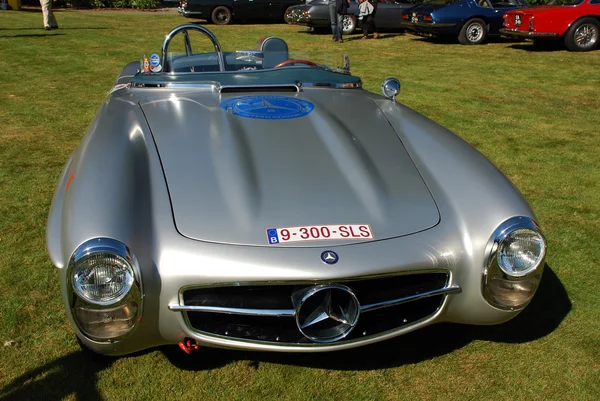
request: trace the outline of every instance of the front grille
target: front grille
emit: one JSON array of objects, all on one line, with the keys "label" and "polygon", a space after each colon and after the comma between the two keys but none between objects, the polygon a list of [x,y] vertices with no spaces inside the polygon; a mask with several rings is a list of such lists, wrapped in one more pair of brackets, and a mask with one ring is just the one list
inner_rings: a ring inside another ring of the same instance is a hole
[{"label": "front grille", "polygon": [[[324,283],[303,284],[226,286],[186,289],[183,293],[183,303],[179,307],[183,312],[190,327],[203,334],[216,335],[235,339],[285,344],[312,344],[311,340],[307,339],[297,328],[294,313],[294,306],[291,295],[309,287]],[[418,322],[435,313],[441,306],[447,293],[453,292],[456,287],[448,287],[449,275],[445,272],[434,272],[337,282],[351,289],[363,310],[356,326],[350,334],[338,343],[379,335]],[[280,315],[263,316],[255,314],[239,314],[240,311],[286,311]],[[217,313],[205,311],[185,310],[186,306],[189,310],[195,307],[207,307],[217,309]],[[389,306],[384,303],[395,300],[406,300]],[[231,312],[232,308],[239,312]]]}]

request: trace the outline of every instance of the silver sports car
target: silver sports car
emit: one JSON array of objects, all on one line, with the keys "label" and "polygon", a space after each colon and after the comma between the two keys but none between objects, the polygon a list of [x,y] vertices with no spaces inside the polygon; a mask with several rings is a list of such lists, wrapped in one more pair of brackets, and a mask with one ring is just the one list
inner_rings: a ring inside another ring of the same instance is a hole
[{"label": "silver sports car", "polygon": [[[382,84],[383,97],[363,90],[360,78],[350,75],[348,58],[334,67],[292,57],[285,41],[275,37],[262,39],[257,49],[226,52],[208,29],[193,24],[178,26],[165,38],[161,52],[125,67],[63,171],[50,209],[46,242],[51,259],[58,268],[63,299],[71,325],[84,348],[100,354],[119,355],[166,344],[177,344],[187,353],[204,346],[284,352],[317,352],[347,349],[386,340],[440,321],[480,325],[499,324],[516,316],[533,298],[541,278],[547,245],[531,209],[512,183],[480,153],[449,131],[396,101],[401,84],[391,77]],[[194,34],[210,42],[210,52],[191,51]],[[169,48],[175,36],[183,51],[178,53]]]}]

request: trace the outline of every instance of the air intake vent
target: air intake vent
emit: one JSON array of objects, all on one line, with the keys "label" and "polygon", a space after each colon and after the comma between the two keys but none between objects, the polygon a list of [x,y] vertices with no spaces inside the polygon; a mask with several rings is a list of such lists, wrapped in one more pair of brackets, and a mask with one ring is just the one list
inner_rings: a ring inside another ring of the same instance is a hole
[{"label": "air intake vent", "polygon": [[254,93],[258,92],[262,93],[267,92],[271,93],[274,92],[290,92],[295,93],[299,92],[299,87],[295,85],[269,85],[267,86],[222,86],[220,90],[221,93]]}]

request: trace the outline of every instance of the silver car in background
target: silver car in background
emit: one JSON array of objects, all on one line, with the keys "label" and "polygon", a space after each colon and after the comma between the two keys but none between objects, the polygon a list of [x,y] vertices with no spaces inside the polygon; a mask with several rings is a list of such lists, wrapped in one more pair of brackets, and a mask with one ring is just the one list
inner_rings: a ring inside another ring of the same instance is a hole
[{"label": "silver car in background", "polygon": [[[285,13],[285,21],[290,24],[297,24],[304,25],[315,31],[321,30],[330,32],[329,0],[307,0],[305,4],[295,5],[288,7]],[[375,23],[378,30],[401,32],[406,29],[402,25],[402,13],[415,5],[400,1],[392,0],[378,0],[378,9],[375,16]],[[358,1],[351,1],[348,11],[343,20],[343,34],[348,35],[354,33],[357,28],[360,28],[358,18]]]},{"label": "silver car in background", "polygon": [[[510,181],[479,152],[438,124],[397,102],[401,83],[392,77],[382,84],[383,96],[363,90],[360,78],[350,75],[348,59],[332,67],[292,56],[285,41],[272,36],[259,41],[258,49],[223,52],[217,38],[204,27],[187,23],[168,33],[160,53],[126,66],[63,170],[51,207],[47,229],[47,248],[58,269],[63,299],[69,321],[82,346],[98,354],[121,355],[156,346],[177,344],[188,354],[202,346],[285,352],[317,352],[347,349],[389,339],[438,322],[485,325],[502,323],[516,316],[533,298],[543,272],[546,243],[530,207]],[[208,38],[214,51],[193,52],[190,32]],[[177,36],[186,49],[180,54],[171,53],[169,45]]]}]

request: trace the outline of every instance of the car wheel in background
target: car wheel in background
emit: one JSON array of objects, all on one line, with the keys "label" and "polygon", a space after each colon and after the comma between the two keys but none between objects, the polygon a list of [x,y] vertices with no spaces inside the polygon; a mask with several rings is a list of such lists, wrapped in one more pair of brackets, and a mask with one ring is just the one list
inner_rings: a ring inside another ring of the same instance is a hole
[{"label": "car wheel in background", "polygon": [[356,28],[357,22],[356,17],[354,16],[348,15],[344,15],[343,24],[343,34],[346,35],[352,34]]},{"label": "car wheel in background", "polygon": [[230,10],[225,6],[218,6],[213,9],[211,16],[211,21],[216,25],[226,25],[230,23],[232,18],[232,14]]},{"label": "car wheel in background", "polygon": [[571,51],[578,51],[580,52],[593,50],[597,47],[600,33],[600,23],[595,18],[583,18],[583,19],[576,21],[569,29],[565,35],[564,40],[566,48]]},{"label": "car wheel in background", "polygon": [[487,34],[487,26],[485,22],[480,19],[475,18],[466,22],[463,26],[459,34],[458,39],[461,44],[468,45],[474,45],[483,43],[485,41]]}]

